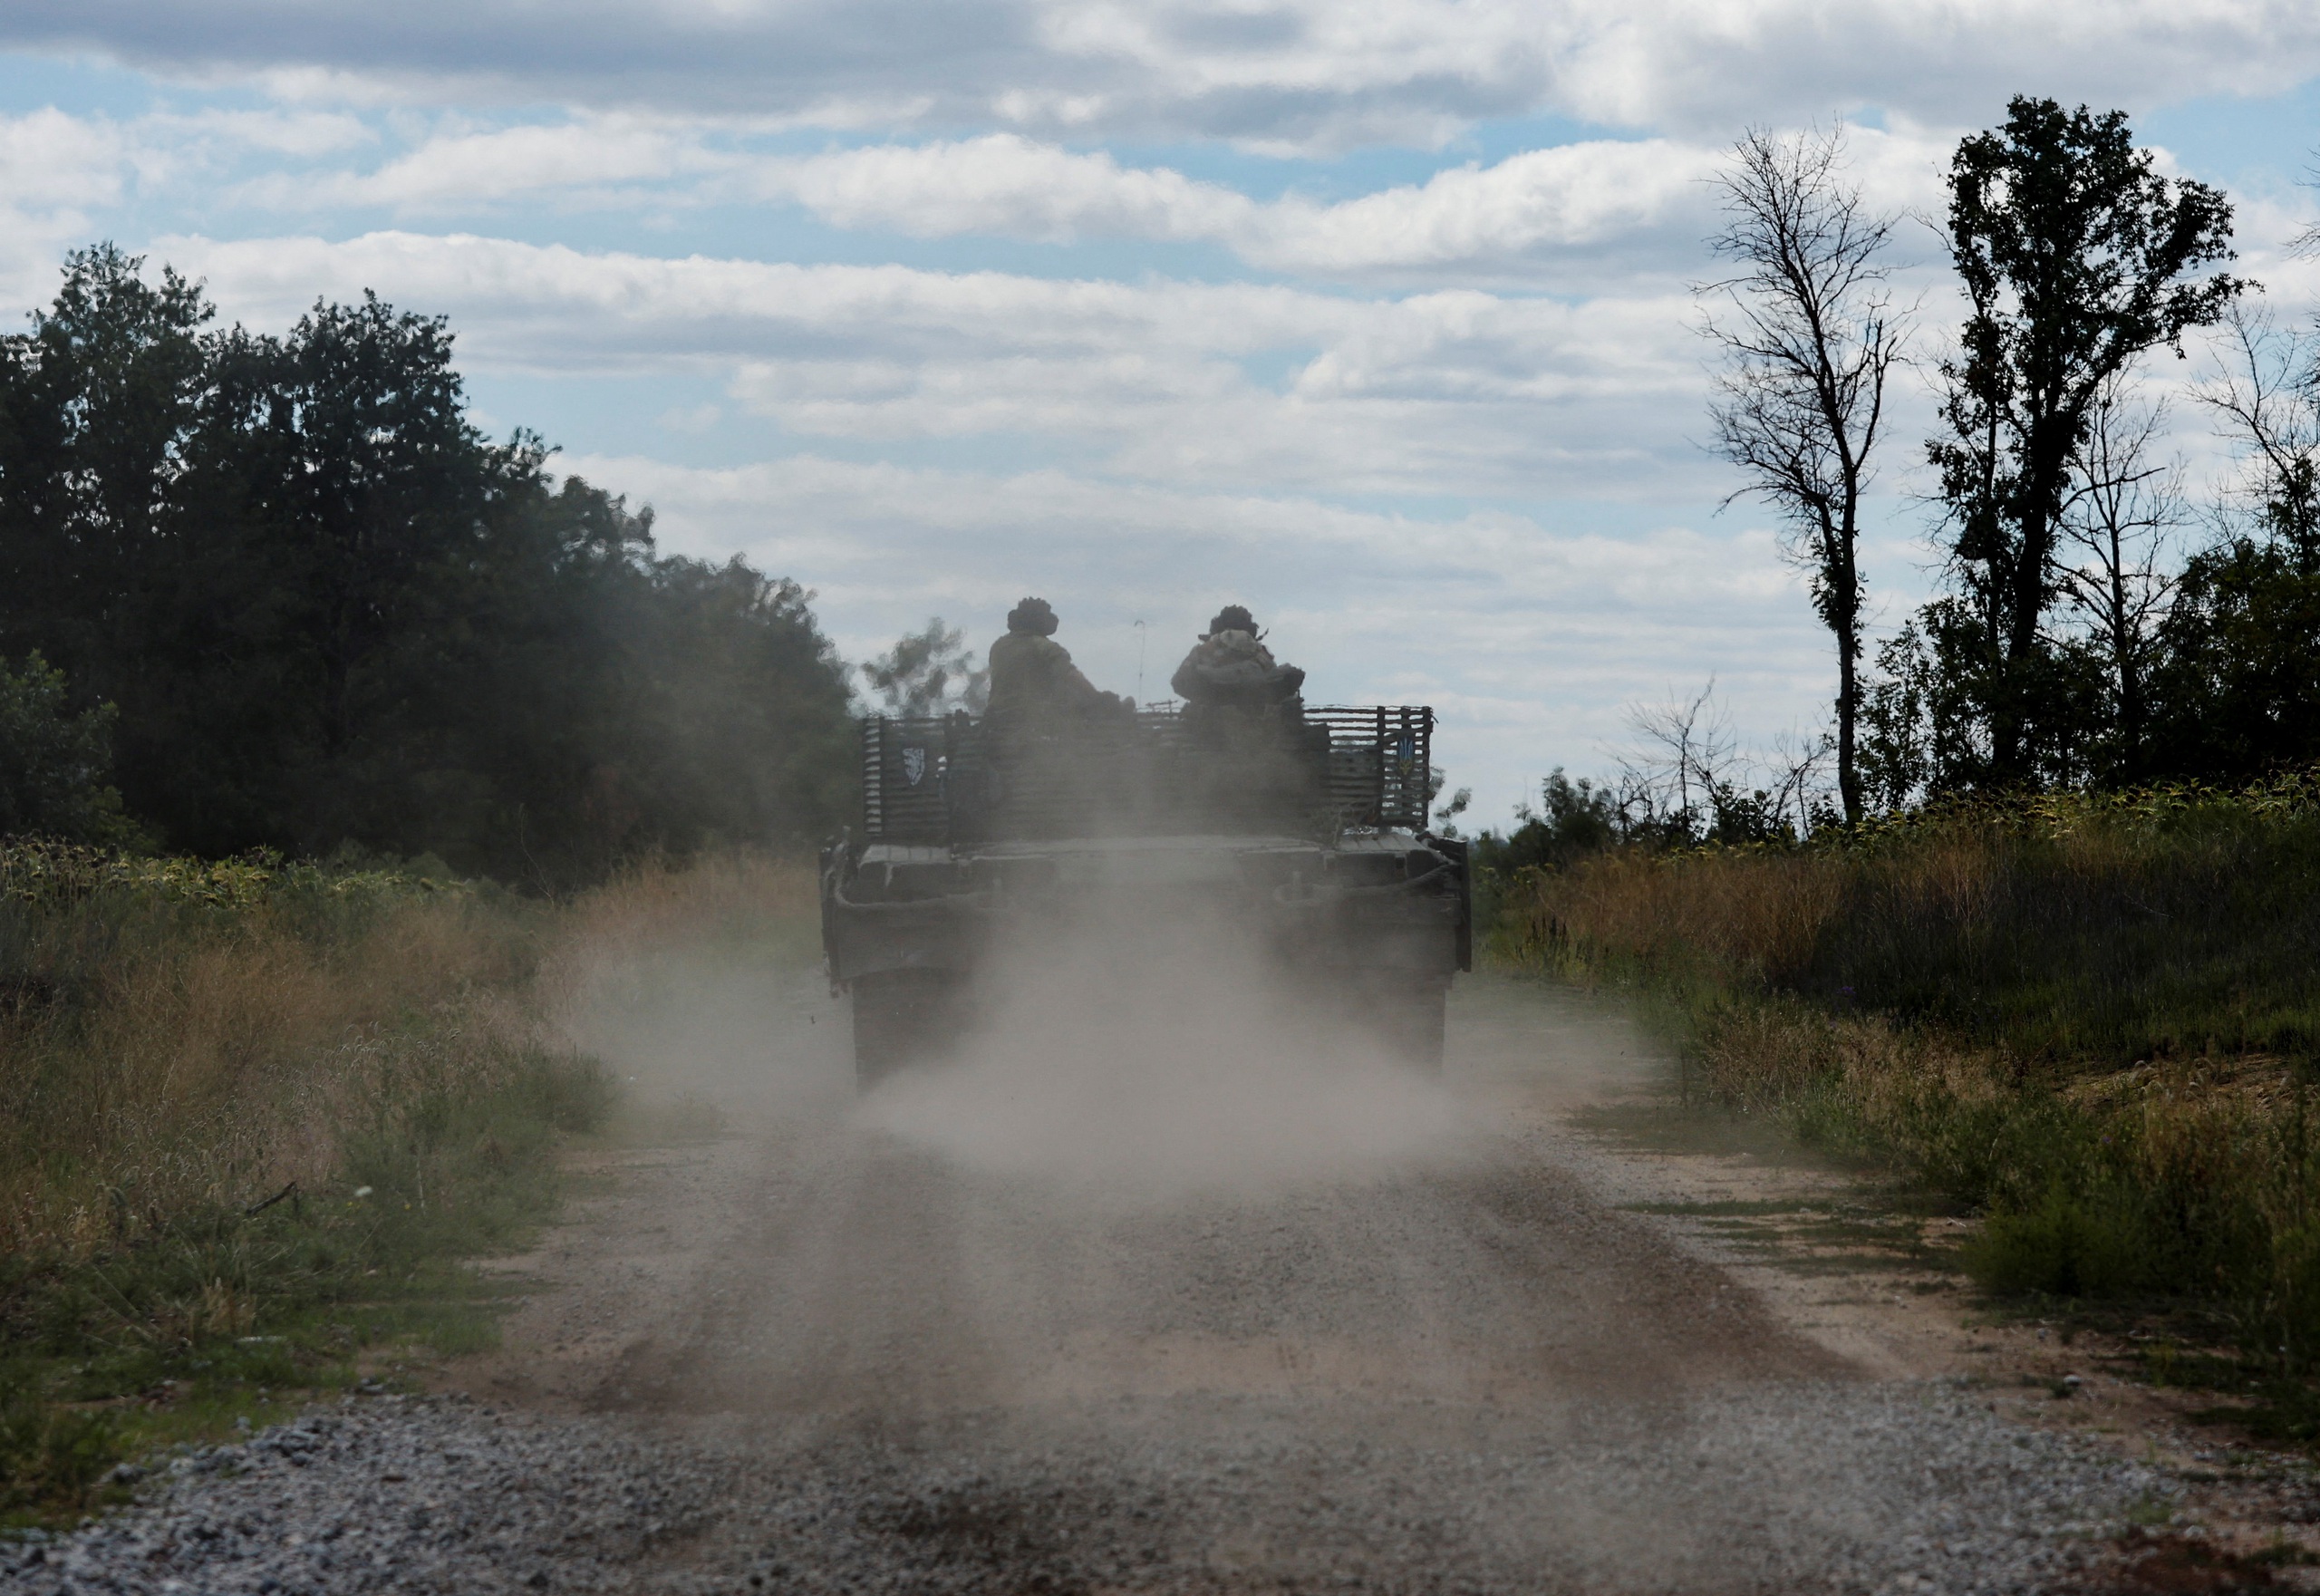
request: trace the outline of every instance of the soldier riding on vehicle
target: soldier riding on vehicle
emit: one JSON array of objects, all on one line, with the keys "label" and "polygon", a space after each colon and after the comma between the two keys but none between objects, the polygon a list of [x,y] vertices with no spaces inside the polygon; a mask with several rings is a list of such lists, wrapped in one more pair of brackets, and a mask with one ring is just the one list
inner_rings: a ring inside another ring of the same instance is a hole
[{"label": "soldier riding on vehicle", "polygon": [[1298,695],[1306,674],[1300,667],[1279,665],[1262,642],[1262,634],[1249,609],[1238,605],[1224,606],[1179,666],[1170,682],[1174,692],[1192,705],[1226,704],[1244,707],[1283,702]]},{"label": "soldier riding on vehicle", "polygon": [[1223,609],[1174,677],[1184,705],[1145,710],[1093,686],[1053,638],[1057,617],[1043,600],[1025,599],[991,650],[990,711],[868,718],[862,726],[862,826],[825,850],[820,882],[828,973],[850,993],[857,1077],[866,1088],[894,1069],[951,1051],[981,1022],[998,962],[1010,951],[1030,957],[1079,934],[1137,940],[1191,925],[1263,965],[1263,991],[1308,1017],[1325,1013],[1355,1054],[1378,1047],[1438,1069],[1450,977],[1471,963],[1470,893],[1464,844],[1427,832],[1434,714],[1422,704],[1305,705],[1302,672],[1276,661],[1245,607]]},{"label": "soldier riding on vehicle", "polygon": [[1194,786],[1207,807],[1223,816],[1306,811],[1318,803],[1326,775],[1327,733],[1316,743],[1304,721],[1301,668],[1279,663],[1264,643],[1262,631],[1247,607],[1233,604],[1221,610],[1174,673],[1171,689],[1185,701],[1184,728],[1202,767]]},{"label": "soldier riding on vehicle", "polygon": [[1053,639],[1060,620],[1045,598],[1026,597],[1007,615],[1007,634],[993,643],[989,651],[990,712],[993,717],[1055,720],[1080,713],[1132,711],[1134,702],[1096,688],[1073,663],[1069,652]]},{"label": "soldier riding on vehicle", "polygon": [[989,650],[990,693],[980,766],[962,772],[961,790],[976,784],[984,823],[1004,825],[1020,816],[1026,797],[1039,797],[1047,805],[1102,809],[1116,806],[1116,770],[1095,754],[1134,727],[1135,701],[1096,688],[1075,665],[1068,650],[1053,640],[1060,620],[1044,598],[1025,597],[1007,616],[1008,631]]}]

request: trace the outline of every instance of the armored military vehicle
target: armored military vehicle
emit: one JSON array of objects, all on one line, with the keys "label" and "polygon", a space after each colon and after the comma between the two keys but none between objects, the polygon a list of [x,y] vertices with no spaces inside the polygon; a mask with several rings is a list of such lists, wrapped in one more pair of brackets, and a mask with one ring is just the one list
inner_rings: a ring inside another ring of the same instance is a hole
[{"label": "armored military vehicle", "polygon": [[1434,713],[1419,706],[1307,707],[1295,701],[1256,708],[1167,707],[1017,725],[1002,716],[865,720],[861,724],[861,828],[823,852],[819,894],[828,973],[851,996],[857,1073],[865,1088],[901,1065],[941,1054],[972,1020],[978,970],[999,951],[1126,909],[1134,917],[1165,921],[1173,904],[1224,922],[1278,976],[1277,991],[1305,993],[1369,1040],[1422,1067],[1440,1067],[1446,994],[1454,972],[1471,968],[1471,900],[1465,845],[1426,830]]}]

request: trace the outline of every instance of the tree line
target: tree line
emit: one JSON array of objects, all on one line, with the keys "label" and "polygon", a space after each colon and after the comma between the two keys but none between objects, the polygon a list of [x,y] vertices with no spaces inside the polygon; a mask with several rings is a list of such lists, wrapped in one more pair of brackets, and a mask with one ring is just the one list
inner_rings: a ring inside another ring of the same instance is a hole
[{"label": "tree line", "polygon": [[22,334],[0,338],[0,831],[35,830],[220,856],[262,847],[316,857],[342,850],[439,858],[456,869],[554,889],[647,850],[688,851],[718,837],[784,846],[819,838],[844,818],[851,784],[848,675],[794,581],[658,552],[649,510],[549,467],[551,452],[530,433],[493,443],[469,421],[448,324],[381,303],[318,304],[283,336],[220,326],[200,286],[105,244],[69,256],[57,298]]},{"label": "tree line", "polygon": [[[2002,125],[1962,139],[1948,168],[1942,238],[1967,315],[1929,355],[1892,283],[1896,217],[1875,213],[1843,176],[1843,131],[1745,135],[1721,180],[1727,226],[1709,242],[1729,274],[1699,290],[1716,363],[1713,442],[1750,495],[1771,506],[1837,656],[1830,742],[1839,817],[1849,822],[1943,795],[2124,785],[2177,778],[2230,781],[2320,759],[2320,339],[2276,327],[2257,307],[2258,286],[2231,273],[2232,206],[2218,189],[2162,175],[2122,114],[2018,97]],[[1869,495],[1891,440],[1895,383],[1914,362],[1932,377],[1938,425],[1922,445],[1942,587],[1871,652],[1871,592],[1858,554]],[[2190,334],[2211,336],[2224,372],[2193,390],[2241,468],[2214,503],[2192,503],[2182,463],[2160,453],[2172,420],[2149,377],[2151,359],[2188,356]]]}]

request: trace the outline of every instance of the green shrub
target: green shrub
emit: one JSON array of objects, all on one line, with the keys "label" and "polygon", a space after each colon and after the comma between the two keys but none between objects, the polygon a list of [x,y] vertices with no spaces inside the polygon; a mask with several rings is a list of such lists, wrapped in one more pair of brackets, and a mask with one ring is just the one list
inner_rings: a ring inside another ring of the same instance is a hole
[{"label": "green shrub", "polygon": [[76,712],[71,709],[65,676],[34,652],[26,655],[19,672],[0,658],[0,836],[43,835],[76,842],[117,844],[142,840],[140,829],[123,815],[121,795],[111,784],[115,707],[108,703]]},{"label": "green shrub", "polygon": [[2137,1248],[2141,1240],[2130,1210],[2115,1202],[2080,1196],[2057,1189],[2025,1209],[1992,1213],[1966,1247],[1961,1261],[1970,1274],[1986,1288],[2000,1294],[2040,1293],[2064,1298],[2114,1296],[2135,1291],[2147,1283],[2146,1260]]}]

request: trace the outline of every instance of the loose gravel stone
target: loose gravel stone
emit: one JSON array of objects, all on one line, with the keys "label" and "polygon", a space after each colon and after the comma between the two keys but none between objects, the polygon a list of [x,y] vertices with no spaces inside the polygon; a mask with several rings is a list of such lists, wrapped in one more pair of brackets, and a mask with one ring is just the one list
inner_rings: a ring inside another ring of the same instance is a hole
[{"label": "loose gravel stone", "polygon": [[1658,1407],[1584,1402],[1516,1418],[1419,1405],[1334,1413],[1329,1424],[1279,1400],[1117,1402],[1041,1415],[994,1412],[869,1430],[817,1425],[672,1439],[625,1420],[515,1417],[449,1401],[375,1401],[325,1412],[179,1459],[146,1504],[72,1534],[9,1547],[0,1586],[30,1593],[247,1592],[304,1596],[363,1591],[740,1591],[920,1592],[1327,1591],[1451,1592],[1887,1591],[2021,1593],[2077,1587],[2111,1562],[2128,1514],[2179,1490],[2164,1474],[1993,1419],[1959,1393],[1940,1387],[1805,1384],[1717,1392]]}]

